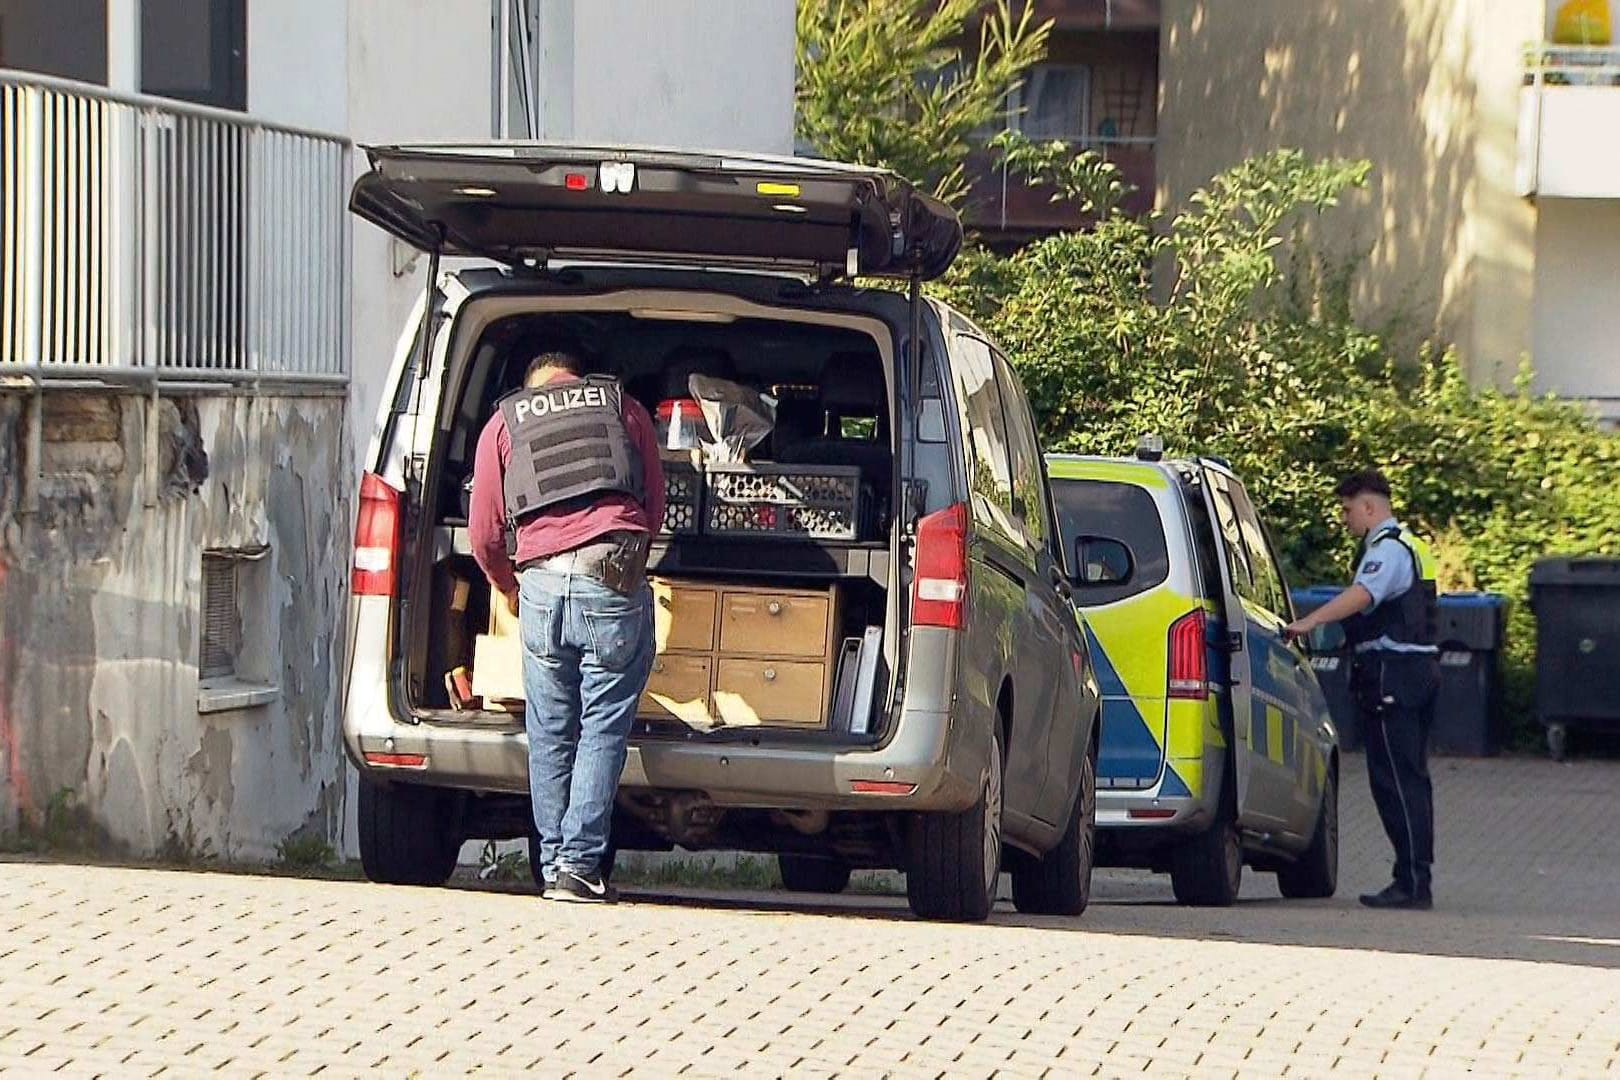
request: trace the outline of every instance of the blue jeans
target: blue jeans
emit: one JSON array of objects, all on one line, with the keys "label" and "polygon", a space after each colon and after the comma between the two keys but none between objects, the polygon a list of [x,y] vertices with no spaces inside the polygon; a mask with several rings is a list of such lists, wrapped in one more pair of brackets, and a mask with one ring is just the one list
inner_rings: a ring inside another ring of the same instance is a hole
[{"label": "blue jeans", "polygon": [[614,800],[627,752],[628,738],[640,697],[650,676],[655,650],[651,589],[644,586],[638,596],[622,596],[591,576],[533,566],[521,573],[519,615],[524,652],[523,669],[533,817],[540,843],[540,868],[546,881],[554,881],[560,868],[587,875],[596,873],[608,846]]}]

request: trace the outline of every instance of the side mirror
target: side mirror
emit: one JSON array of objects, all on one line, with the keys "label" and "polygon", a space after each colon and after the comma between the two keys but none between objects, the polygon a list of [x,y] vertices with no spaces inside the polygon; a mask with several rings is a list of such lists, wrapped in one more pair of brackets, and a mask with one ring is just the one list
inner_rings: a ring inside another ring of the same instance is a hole
[{"label": "side mirror", "polygon": [[1129,548],[1122,542],[1108,537],[1080,536],[1075,539],[1076,584],[1083,587],[1127,584],[1134,574],[1134,561]]}]

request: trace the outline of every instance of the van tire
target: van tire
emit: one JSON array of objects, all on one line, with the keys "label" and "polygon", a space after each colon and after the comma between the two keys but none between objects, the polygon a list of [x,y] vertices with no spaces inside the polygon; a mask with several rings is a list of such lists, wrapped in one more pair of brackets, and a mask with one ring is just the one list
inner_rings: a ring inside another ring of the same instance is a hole
[{"label": "van tire", "polygon": [[1080,791],[1063,837],[1053,849],[1042,857],[1021,856],[1013,865],[1011,874],[1014,905],[1019,912],[1032,915],[1079,916],[1088,907],[1095,855],[1096,765],[1094,749],[1085,756],[1080,779]]},{"label": "van tire", "polygon": [[361,861],[366,876],[371,882],[402,885],[443,885],[453,873],[462,841],[458,826],[456,796],[448,790],[417,784],[379,782],[362,777],[359,787],[357,815]]},{"label": "van tire", "polygon": [[1004,785],[1002,748],[999,734],[991,741],[991,756],[976,804],[959,813],[917,813],[908,821],[906,868],[907,897],[911,911],[920,918],[943,921],[984,921],[991,911],[999,875],[1001,846],[1001,816]]},{"label": "van tire", "polygon": [[1284,897],[1295,899],[1319,899],[1331,897],[1336,893],[1338,866],[1338,799],[1336,774],[1330,771],[1325,782],[1318,822],[1310,846],[1297,861],[1280,867],[1277,872],[1279,890]]},{"label": "van tire", "polygon": [[851,868],[848,864],[835,859],[789,854],[778,854],[777,861],[783,885],[788,891],[831,895],[841,893],[847,888],[851,875]]},{"label": "van tire", "polygon": [[1216,819],[1206,830],[1182,842],[1172,851],[1171,876],[1174,895],[1181,904],[1193,906],[1225,907],[1234,904],[1241,888],[1243,865],[1243,854],[1236,824],[1234,785],[1229,763]]}]

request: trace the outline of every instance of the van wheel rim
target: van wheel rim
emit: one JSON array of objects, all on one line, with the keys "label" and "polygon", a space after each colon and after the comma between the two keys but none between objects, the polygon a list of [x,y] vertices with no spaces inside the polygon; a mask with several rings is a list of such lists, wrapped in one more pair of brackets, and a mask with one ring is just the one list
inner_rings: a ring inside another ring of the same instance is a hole
[{"label": "van wheel rim", "polygon": [[985,788],[984,827],[984,845],[985,889],[992,897],[999,872],[999,862],[1001,847],[1003,783],[999,742],[992,741],[992,755]]}]

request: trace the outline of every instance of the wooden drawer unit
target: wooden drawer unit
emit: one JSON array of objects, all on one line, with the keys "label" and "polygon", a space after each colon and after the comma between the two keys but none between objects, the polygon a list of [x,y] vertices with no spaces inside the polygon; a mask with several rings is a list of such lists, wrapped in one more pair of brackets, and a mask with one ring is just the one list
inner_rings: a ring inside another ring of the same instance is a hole
[{"label": "wooden drawer unit", "polygon": [[720,593],[715,589],[676,584],[660,579],[653,580],[656,641],[658,654],[668,651],[687,651],[708,652],[714,649],[715,625]]},{"label": "wooden drawer unit", "polygon": [[826,707],[825,664],[816,662],[722,658],[719,662],[714,691],[715,710],[722,724],[729,726],[783,725],[820,728],[825,722]]},{"label": "wooden drawer unit", "polygon": [[658,660],[637,712],[645,720],[678,721],[702,730],[718,726],[774,726],[817,728],[826,725],[839,616],[836,587],[822,590],[753,587],[653,579]]},{"label": "wooden drawer unit", "polygon": [[721,618],[720,649],[723,653],[764,656],[822,657],[827,654],[829,599],[825,594],[812,596],[775,592],[727,592],[724,598]]},{"label": "wooden drawer unit", "polygon": [[710,710],[710,694],[713,664],[711,657],[706,655],[663,654],[657,657],[637,714],[646,718],[675,719],[696,727],[712,727],[714,722]]}]

